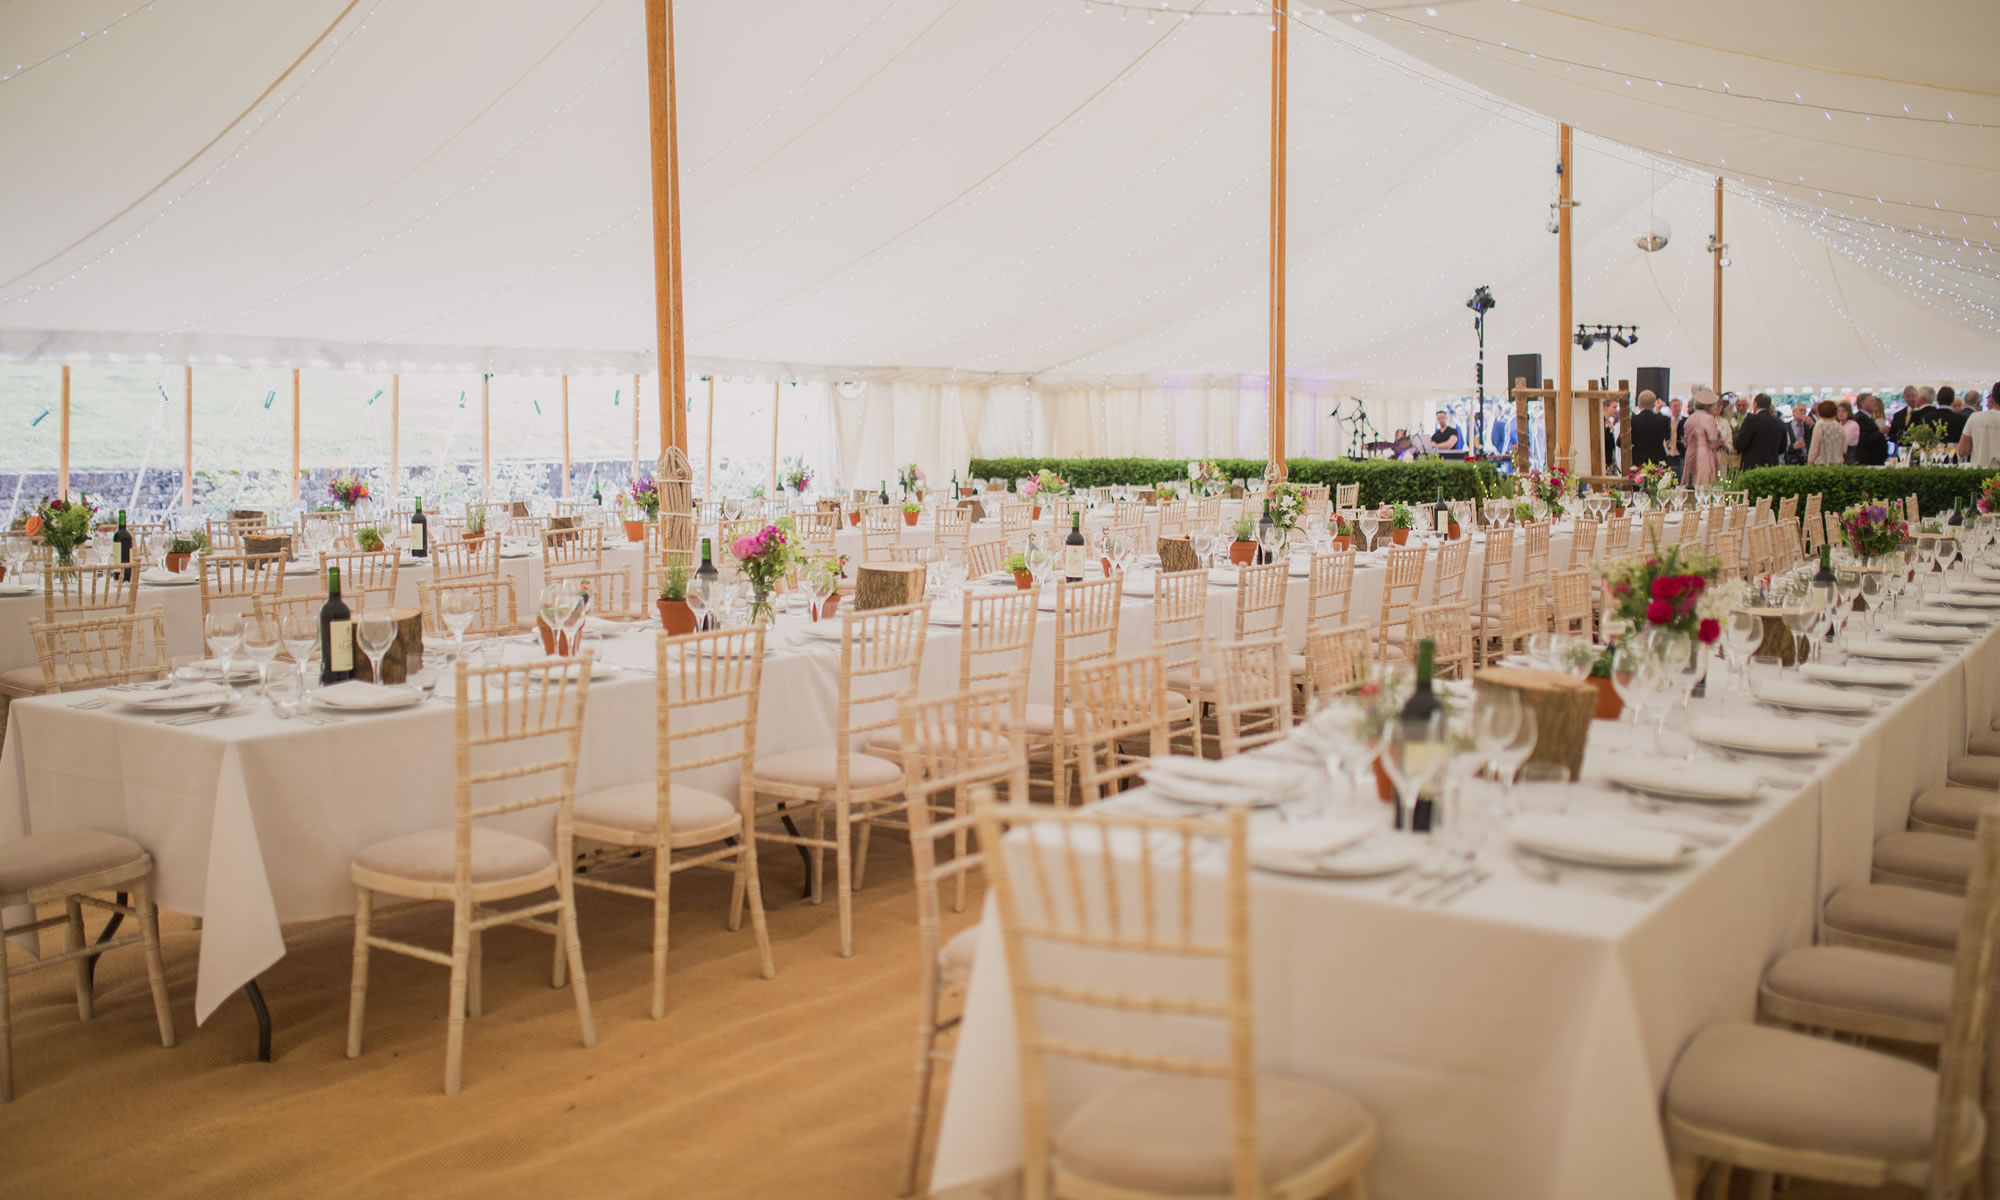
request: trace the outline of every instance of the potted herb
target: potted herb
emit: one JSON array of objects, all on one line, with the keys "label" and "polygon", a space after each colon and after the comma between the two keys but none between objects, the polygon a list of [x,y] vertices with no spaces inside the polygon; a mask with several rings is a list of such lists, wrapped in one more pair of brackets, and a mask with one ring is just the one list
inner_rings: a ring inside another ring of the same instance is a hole
[{"label": "potted herb", "polygon": [[467,506],[465,525],[461,540],[475,543],[480,542],[486,534],[487,512],[484,504],[476,504]]},{"label": "potted herb", "polygon": [[207,552],[210,540],[204,531],[196,531],[177,533],[171,539],[166,556],[166,566],[169,572],[178,574],[183,571],[192,555]]},{"label": "potted herb", "polygon": [[1391,506],[1390,523],[1392,543],[1399,546],[1406,544],[1411,530],[1414,525],[1414,513],[1406,504],[1396,503]]},{"label": "potted herb", "polygon": [[902,503],[901,510],[906,526],[915,527],[922,512],[922,504],[915,500],[909,500]]},{"label": "potted herb", "polygon": [[847,510],[847,516],[851,526],[858,526],[862,518],[862,511],[858,506]]},{"label": "potted herb", "polygon": [[826,586],[827,596],[821,607],[819,618],[829,618],[835,614],[841,597],[839,583],[847,577],[847,567],[851,559],[845,554],[821,556],[817,561],[825,565],[823,569],[827,572],[823,579]]},{"label": "potted herb", "polygon": [[1021,553],[1015,553],[1003,560],[1002,567],[1012,574],[1018,589],[1027,590],[1033,585],[1034,579],[1028,565],[1027,555]]},{"label": "potted herb", "polygon": [[359,528],[355,533],[356,543],[360,550],[364,552],[376,552],[384,549],[384,540],[377,529],[372,526]]},{"label": "potted herb", "polygon": [[1234,537],[1229,547],[1229,560],[1232,565],[1242,566],[1254,563],[1257,551],[1256,524],[1248,514],[1239,514],[1235,520],[1233,528]]},{"label": "potted herb", "polygon": [[668,565],[662,577],[661,592],[656,605],[663,629],[672,637],[696,632],[697,620],[686,600],[689,576],[688,568],[678,560]]},{"label": "potted herb", "polygon": [[1347,522],[1336,516],[1331,520],[1332,548],[1336,551],[1348,550],[1353,547],[1353,535]]},{"label": "potted herb", "polygon": [[1518,524],[1523,525],[1533,523],[1534,519],[1534,513],[1533,504],[1526,502],[1517,502],[1513,508],[1513,520]]}]

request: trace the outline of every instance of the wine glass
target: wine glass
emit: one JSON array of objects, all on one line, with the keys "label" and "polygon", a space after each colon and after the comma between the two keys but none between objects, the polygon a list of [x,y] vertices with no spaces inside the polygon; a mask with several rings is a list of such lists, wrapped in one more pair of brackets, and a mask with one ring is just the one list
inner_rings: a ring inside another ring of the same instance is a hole
[{"label": "wine glass", "polygon": [[1820,619],[1820,606],[1814,603],[1813,593],[1807,592],[1803,598],[1785,610],[1782,620],[1793,636],[1795,647],[1795,661],[1802,666],[1812,657],[1812,633],[1818,627]]},{"label": "wine glass", "polygon": [[1760,645],[1763,637],[1763,623],[1760,615],[1744,610],[1734,610],[1722,620],[1722,635],[1725,657],[1739,678],[1739,683],[1747,693],[1748,685],[1744,674],[1748,655]]},{"label": "wine glass", "polygon": [[247,617],[242,626],[242,647],[257,666],[260,695],[267,692],[270,666],[281,648],[282,638],[278,622],[270,616],[258,614]]},{"label": "wine glass", "polygon": [[1363,550],[1372,550],[1374,546],[1374,537],[1380,525],[1380,518],[1372,509],[1363,511],[1356,523],[1362,534],[1364,541]]},{"label": "wine glass", "polygon": [[1343,767],[1351,785],[1350,797],[1355,815],[1383,820],[1391,816],[1376,796],[1372,768],[1381,745],[1381,727],[1372,718],[1366,705],[1351,695],[1315,696],[1312,724],[1333,751],[1328,767],[1329,773],[1337,776]]},{"label": "wine glass", "polygon": [[474,598],[468,591],[454,588],[445,590],[438,600],[442,621],[454,639],[454,659],[463,658],[465,634],[476,618],[477,608]]},{"label": "wine glass", "polygon": [[204,633],[207,646],[212,656],[221,661],[222,680],[227,683],[234,654],[241,647],[244,635],[242,614],[237,613],[209,613],[204,622]]},{"label": "wine glass", "polygon": [[1503,810],[1513,812],[1513,790],[1517,773],[1532,755],[1538,743],[1538,719],[1533,708],[1524,704],[1519,707],[1518,720],[1512,737],[1503,748],[1493,753],[1493,765],[1503,789]]},{"label": "wine glass", "polygon": [[1214,533],[1206,527],[1195,527],[1189,531],[1190,546],[1197,558],[1198,563],[1206,567],[1214,541]]},{"label": "wine glass", "polygon": [[372,677],[379,686],[383,683],[380,660],[396,639],[397,633],[393,610],[383,608],[364,611],[354,625],[357,645],[369,661]]},{"label": "wine glass", "polygon": [[814,623],[819,620],[823,604],[828,592],[825,582],[819,571],[811,569],[802,572],[801,584],[806,598],[809,617]]},{"label": "wine glass", "polygon": [[1625,637],[1617,645],[1613,653],[1609,676],[1614,690],[1624,705],[1625,717],[1635,725],[1641,722],[1646,701],[1649,697],[1642,677],[1647,666],[1648,648],[1643,635]]},{"label": "wine glass", "polygon": [[273,664],[264,686],[265,695],[275,715],[282,720],[289,719],[299,712],[304,702],[305,692],[304,669],[296,664]]},{"label": "wine glass", "polygon": [[1422,717],[1395,717],[1388,721],[1379,761],[1398,797],[1399,809],[1405,828],[1413,827],[1415,806],[1420,796],[1435,783],[1449,753],[1445,738],[1442,712],[1433,711]]},{"label": "wine glass", "polygon": [[1516,691],[1506,688],[1481,688],[1478,693],[1473,715],[1473,734],[1475,746],[1491,773],[1498,777],[1497,756],[1506,751],[1511,744],[1519,727],[1523,706]]}]

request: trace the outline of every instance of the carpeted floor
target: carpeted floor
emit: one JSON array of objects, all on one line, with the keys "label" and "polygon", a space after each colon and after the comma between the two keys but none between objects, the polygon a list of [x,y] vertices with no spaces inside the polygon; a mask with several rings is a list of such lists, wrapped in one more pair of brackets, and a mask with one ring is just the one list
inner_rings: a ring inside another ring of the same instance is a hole
[{"label": "carpeted floor", "polygon": [[[254,1017],[239,995],[197,1030],[191,1018],[199,935],[183,917],[163,920],[166,963],[181,1043],[160,1048],[137,949],[107,955],[98,974],[96,1020],[77,1022],[71,972],[59,967],[14,979],[16,1102],[0,1108],[0,1197],[466,1196],[784,1197],[788,1200],[877,1200],[893,1196],[908,1112],[915,1040],[916,934],[907,850],[884,838],[856,904],[856,957],[838,959],[834,908],[797,899],[804,872],[793,854],[767,854],[766,880],[778,978],[760,979],[748,924],[736,935],[723,928],[728,879],[699,871],[676,877],[668,1017],[648,1019],[650,916],[643,901],[581,892],[582,934],[600,1045],[581,1049],[570,992],[549,989],[550,939],[524,930],[496,930],[486,942],[486,1015],[468,1023],[464,1093],[442,1095],[446,971],[386,952],[373,955],[366,1051],[357,1061],[344,1056],[352,924],[334,921],[288,931],[291,953],[261,978],[277,1029],[273,1064],[254,1062]],[[387,917],[377,928],[442,947],[449,944],[449,914],[441,908]],[[1908,1196],[1797,1185],[1787,1200]],[[977,896],[961,917],[947,913],[947,936],[977,916]]]}]

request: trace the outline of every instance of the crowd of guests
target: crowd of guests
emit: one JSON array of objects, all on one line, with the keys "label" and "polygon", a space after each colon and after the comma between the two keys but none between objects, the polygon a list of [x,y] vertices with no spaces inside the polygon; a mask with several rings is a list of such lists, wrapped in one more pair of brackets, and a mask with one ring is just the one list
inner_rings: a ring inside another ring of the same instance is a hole
[{"label": "crowd of guests", "polygon": [[[1849,399],[1793,404],[1788,411],[1778,407],[1769,395],[1720,395],[1703,385],[1695,388],[1685,409],[1677,397],[1663,408],[1653,391],[1639,393],[1631,419],[1631,461],[1624,470],[1656,463],[1668,465],[1689,487],[1714,481],[1726,457],[1733,457],[1741,468],[1787,465],[1881,465],[1888,461],[1893,447],[1905,446],[1911,428],[1931,424],[1939,429],[1939,447],[1956,453],[1960,461],[1983,467],[2000,467],[2000,384],[1995,384],[1982,399],[1978,388],[1907,386],[1894,413],[1886,412],[1883,400],[1871,392]],[[1621,469],[1616,405],[1605,406],[1606,470]]]}]

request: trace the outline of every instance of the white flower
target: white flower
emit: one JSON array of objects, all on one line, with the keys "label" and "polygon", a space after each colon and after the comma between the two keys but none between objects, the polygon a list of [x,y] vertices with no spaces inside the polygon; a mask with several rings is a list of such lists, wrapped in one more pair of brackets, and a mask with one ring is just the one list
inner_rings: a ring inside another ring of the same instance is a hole
[{"label": "white flower", "polygon": [[1201,475],[1201,463],[1197,461],[1189,461],[1187,464],[1187,476],[1191,481],[1200,479]]}]

